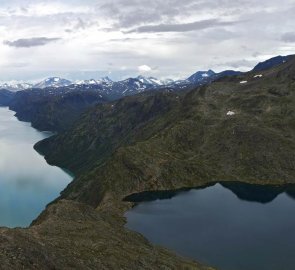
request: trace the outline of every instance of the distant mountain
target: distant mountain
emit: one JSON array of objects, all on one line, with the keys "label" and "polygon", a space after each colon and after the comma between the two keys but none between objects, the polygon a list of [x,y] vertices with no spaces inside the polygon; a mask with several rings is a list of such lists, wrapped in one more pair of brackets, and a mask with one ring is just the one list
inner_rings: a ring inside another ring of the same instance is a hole
[{"label": "distant mountain", "polygon": [[165,85],[166,84],[165,81],[163,81],[153,77],[149,77],[139,76],[136,78],[143,83],[146,84],[157,86]]},{"label": "distant mountain", "polygon": [[[118,99],[127,96],[138,94],[147,91],[175,91],[173,92],[188,90],[211,83],[221,78],[229,76],[235,76],[245,74],[241,72],[233,70],[227,70],[217,73],[210,69],[206,71],[199,71],[193,74],[186,79],[182,80],[175,80],[169,79],[165,80],[161,80],[154,77],[146,77],[141,75],[135,78],[130,78],[119,81],[112,81],[108,76],[100,79],[94,79],[80,80],[73,82],[69,80],[57,77],[50,77],[36,84],[12,82],[0,84],[0,89],[4,89],[12,91],[20,91],[32,88],[39,89],[47,89],[48,95],[58,95],[65,92],[84,91],[95,91],[112,100]],[[291,56],[278,56],[260,63],[252,70],[256,72],[262,71],[276,66],[288,61]],[[56,93],[57,89],[61,90]]]},{"label": "distant mountain", "polygon": [[277,66],[282,64],[286,62],[290,59],[291,59],[292,55],[287,55],[289,56],[277,56],[267,60],[263,62],[261,62],[254,67],[253,71],[263,71]]},{"label": "distant mountain", "polygon": [[173,84],[175,81],[172,79],[169,78],[167,79],[162,80],[163,84],[166,85]]},{"label": "distant mountain", "polygon": [[99,81],[98,81],[94,79],[89,79],[91,80],[79,80],[75,81],[74,85],[75,84],[78,85],[95,85],[99,84]]},{"label": "distant mountain", "polygon": [[78,80],[71,84],[76,85],[98,85],[107,84],[109,85],[113,83],[113,81],[108,77],[103,77],[103,78],[96,80],[97,79],[82,80]]},{"label": "distant mountain", "polygon": [[212,82],[220,78],[228,76],[234,76],[242,74],[243,73],[239,71],[229,70],[223,71],[219,73],[215,73],[213,70],[210,70],[206,71],[199,71],[194,74],[187,79],[187,80],[195,86],[199,86],[207,84]]},{"label": "distant mountain", "polygon": [[[82,91],[96,91],[114,100],[126,96],[138,94],[147,91],[160,91],[164,90],[173,91],[177,91],[194,88],[211,82],[223,76],[234,75],[238,73],[234,71],[225,71],[221,73],[216,73],[211,70],[206,71],[201,71],[197,72],[185,80],[177,80],[175,81],[171,79],[164,80],[160,80],[154,77],[145,77],[141,75],[135,78],[129,78],[119,81],[113,81],[108,77],[104,77],[100,79],[96,79],[78,80],[74,82],[69,80],[57,77],[50,77],[36,84],[24,83],[17,83],[11,84],[7,83],[0,85],[0,89],[5,89],[11,91],[20,91],[30,89],[47,89],[48,94],[53,95],[65,92]],[[62,91],[55,92],[58,88]]]},{"label": "distant mountain", "polygon": [[215,71],[209,70],[207,71],[199,71],[192,75],[187,79],[188,81],[194,84],[202,83],[206,81],[217,73],[213,72]]},{"label": "distant mountain", "polygon": [[130,78],[120,81],[116,82],[107,77],[97,80],[91,79],[93,80],[87,80],[77,81],[73,84],[68,87],[73,90],[77,90],[77,89],[81,90],[85,89],[86,90],[94,90],[99,92],[104,95],[106,95],[112,99],[117,99],[126,96],[128,96],[144,92],[150,90],[155,90],[164,85],[164,83],[157,79],[152,77],[148,78],[142,77],[144,76],[140,76],[136,78]]},{"label": "distant mountain", "polygon": [[146,83],[143,79],[133,78],[129,78],[123,81],[115,82],[111,85],[109,91],[108,89],[107,93],[115,96],[127,96],[132,95],[146,91],[155,87],[155,85],[148,83]]},{"label": "distant mountain", "polygon": [[32,88],[33,85],[29,83],[20,82],[12,81],[10,82],[0,83],[0,89],[3,89],[11,91],[20,91],[25,90],[31,88]]},{"label": "distant mountain", "polygon": [[107,83],[112,83],[113,81],[107,76],[102,78],[98,81],[101,81]]},{"label": "distant mountain", "polygon": [[56,77],[50,77],[52,78],[48,78],[38,83],[33,86],[35,88],[40,88],[42,89],[50,87],[55,87],[55,88],[67,86],[71,85],[73,83],[70,81],[62,78]]}]

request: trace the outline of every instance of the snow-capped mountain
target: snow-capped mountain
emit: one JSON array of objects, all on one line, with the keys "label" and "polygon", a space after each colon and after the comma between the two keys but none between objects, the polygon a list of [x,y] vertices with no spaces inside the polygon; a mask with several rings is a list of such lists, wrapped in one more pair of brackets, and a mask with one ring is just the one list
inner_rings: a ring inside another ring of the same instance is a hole
[{"label": "snow-capped mountain", "polygon": [[148,84],[156,86],[164,85],[165,83],[163,81],[156,79],[158,78],[150,77],[139,76],[135,79],[137,79],[144,84]]},{"label": "snow-capped mountain", "polygon": [[79,80],[75,81],[75,83],[73,84],[80,85],[97,85],[101,82],[94,79],[89,79],[91,80]]},{"label": "snow-capped mountain", "polygon": [[73,83],[70,87],[74,89],[85,90],[93,90],[100,91],[102,94],[117,98],[124,96],[131,95],[143,92],[149,90],[158,88],[164,84],[159,80],[155,78],[147,78],[140,76],[136,78],[128,78],[124,80],[118,81],[112,81],[110,78],[106,77],[96,80],[96,79],[76,81],[74,85]]},{"label": "snow-capped mountain", "polygon": [[78,80],[71,84],[82,85],[95,85],[108,84],[108,85],[113,83],[113,81],[108,77],[103,77],[103,78],[96,80],[97,79],[82,80]]},{"label": "snow-capped mountain", "polygon": [[34,88],[38,88],[45,89],[43,88],[53,87],[55,88],[68,86],[72,84],[72,82],[68,80],[62,78],[56,77],[50,77],[52,78],[48,78],[38,83],[33,86]]},{"label": "snow-capped mountain", "polygon": [[107,76],[106,77],[102,77],[102,78],[98,80],[105,83],[113,83],[113,81]]},{"label": "snow-capped mountain", "polygon": [[168,78],[160,81],[164,84],[162,85],[169,85],[175,83],[175,80]]},{"label": "snow-capped mountain", "polygon": [[161,86],[170,85],[174,83],[175,83],[175,81],[171,79],[160,80],[154,77],[145,77],[140,75],[140,76],[137,77],[138,80],[145,84],[149,84],[155,86]]},{"label": "snow-capped mountain", "polygon": [[221,77],[239,74],[239,72],[233,71],[225,71],[220,73],[216,73],[211,70],[206,71],[199,71],[188,78],[183,80],[175,80],[170,79],[162,80],[152,77],[139,76],[135,78],[129,78],[119,81],[112,81],[108,76],[100,79],[94,79],[80,80],[73,82],[69,80],[57,77],[50,77],[36,84],[22,83],[7,84],[0,85],[0,89],[4,89],[12,91],[18,91],[32,88],[36,89],[47,89],[50,95],[58,95],[59,93],[63,93],[77,91],[95,91],[100,93],[104,96],[107,96],[113,99],[119,98],[144,92],[157,90],[158,91],[164,90],[171,91],[177,91],[194,88],[211,82]]},{"label": "snow-capped mountain", "polygon": [[23,82],[13,81],[9,81],[11,82],[0,83],[0,89],[3,89],[11,91],[18,91],[25,90],[31,88],[32,88],[32,84]]}]

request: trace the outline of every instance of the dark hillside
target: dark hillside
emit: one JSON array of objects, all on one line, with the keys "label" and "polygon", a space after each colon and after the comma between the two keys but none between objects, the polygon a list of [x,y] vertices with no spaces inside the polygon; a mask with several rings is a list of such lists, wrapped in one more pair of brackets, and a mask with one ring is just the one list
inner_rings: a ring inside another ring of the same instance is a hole
[{"label": "dark hillside", "polygon": [[61,131],[70,127],[84,111],[93,106],[108,101],[96,92],[86,92],[88,91],[80,92],[58,93],[51,95],[40,89],[24,91],[17,92],[14,98],[10,101],[9,105],[10,109],[16,111],[16,116],[22,121],[27,121],[32,123],[32,126],[40,130]]}]

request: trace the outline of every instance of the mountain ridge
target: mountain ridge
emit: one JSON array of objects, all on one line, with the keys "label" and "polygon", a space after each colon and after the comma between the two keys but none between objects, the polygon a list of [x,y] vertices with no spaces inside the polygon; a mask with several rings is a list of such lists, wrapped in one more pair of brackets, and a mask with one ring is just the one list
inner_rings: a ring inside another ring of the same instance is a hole
[{"label": "mountain ridge", "polygon": [[[275,184],[294,183],[295,137],[294,111],[295,103],[295,56],[287,62],[259,73],[252,71],[238,76],[226,77],[207,85],[195,89],[182,96],[175,93],[161,92],[151,96],[137,96],[127,97],[111,104],[98,105],[82,116],[78,125],[62,134],[45,140],[36,145],[36,149],[44,153],[47,161],[51,164],[56,164],[68,168],[76,173],[77,177],[62,194],[61,198],[72,199],[98,206],[111,198],[123,199],[127,194],[151,190],[174,189],[209,183],[216,180],[227,181],[233,180],[259,184],[271,183]],[[111,146],[107,141],[112,137]]]},{"label": "mountain ridge", "polygon": [[[74,82],[69,80],[58,77],[50,77],[42,81],[35,84],[25,83],[24,82],[20,83],[17,82],[0,84],[0,89],[3,89],[13,91],[19,91],[35,89],[50,89],[67,88],[71,91],[77,91],[86,90],[97,91],[104,95],[108,95],[111,99],[117,99],[128,95],[132,95],[148,91],[154,91],[166,89],[170,91],[178,91],[185,90],[189,91],[195,87],[208,84],[223,77],[239,75],[243,74],[243,72],[232,70],[227,70],[216,73],[210,69],[207,71],[198,71],[187,78],[182,80],[162,80],[152,77],[145,77],[141,75],[134,78],[129,78],[119,81],[113,81],[108,77],[104,77],[100,79],[79,80]],[[277,56],[257,64],[252,70],[258,72],[282,64],[289,59],[292,55],[287,56]]]}]

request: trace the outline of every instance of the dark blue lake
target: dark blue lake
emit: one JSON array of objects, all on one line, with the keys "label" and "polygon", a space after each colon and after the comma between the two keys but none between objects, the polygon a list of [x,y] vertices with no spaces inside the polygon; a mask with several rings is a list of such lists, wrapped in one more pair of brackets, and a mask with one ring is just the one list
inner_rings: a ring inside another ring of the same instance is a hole
[{"label": "dark blue lake", "polygon": [[142,202],[126,213],[128,228],[141,233],[153,243],[170,249],[179,254],[199,261],[222,270],[295,270],[295,187],[291,185],[285,186],[262,186],[237,183],[218,184],[201,189],[178,192],[168,192],[144,193],[129,199],[133,201],[148,200],[154,200]]},{"label": "dark blue lake", "polygon": [[55,199],[59,194],[72,179],[72,177],[59,168],[48,165],[42,156],[39,155],[33,148],[34,144],[50,135],[50,133],[40,132],[32,128],[30,124],[18,121],[14,116],[14,112],[10,111],[6,108],[0,107],[0,226],[14,227],[19,226],[23,227],[29,225],[33,219],[37,217],[48,203]]}]

